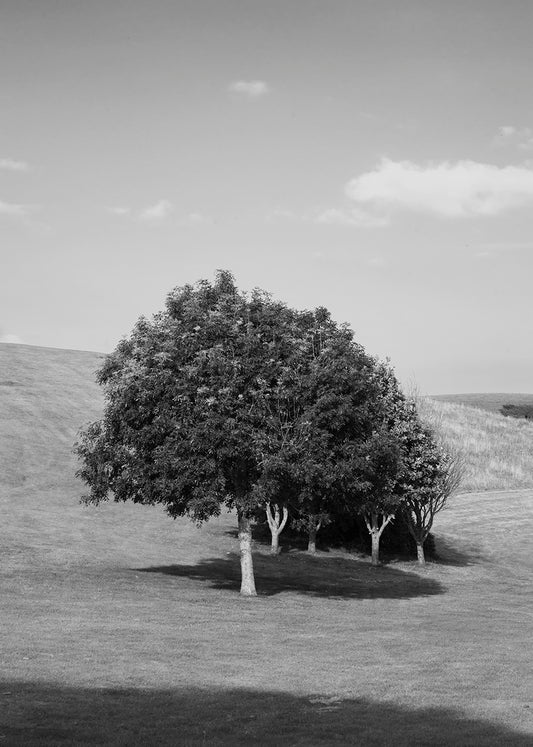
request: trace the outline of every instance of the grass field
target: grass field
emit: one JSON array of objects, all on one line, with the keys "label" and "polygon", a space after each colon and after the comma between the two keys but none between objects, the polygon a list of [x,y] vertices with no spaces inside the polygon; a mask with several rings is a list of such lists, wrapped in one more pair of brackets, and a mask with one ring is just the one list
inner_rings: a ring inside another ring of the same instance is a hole
[{"label": "grass field", "polygon": [[441,560],[420,571],[414,563],[398,562],[373,570],[366,558],[335,552],[309,557],[296,549],[271,558],[267,546],[256,546],[257,599],[240,599],[234,517],[226,513],[199,529],[185,520],[173,522],[156,508],[111,504],[86,508],[77,503],[81,490],[73,476],[74,463],[70,448],[77,425],[98,415],[101,403],[90,373],[98,364],[97,355],[0,345],[2,379],[17,382],[0,387],[2,454],[7,456],[0,480],[0,556],[1,616],[0,744],[19,745],[190,745],[328,745],[533,745],[533,559],[533,490],[457,496],[437,520],[435,529]]},{"label": "grass field", "polygon": [[477,408],[429,399],[420,400],[421,413],[432,422],[437,423],[446,443],[463,456],[465,464],[465,472],[461,490],[465,491],[533,488],[533,421],[506,417],[500,414]]},{"label": "grass field", "polygon": [[466,393],[462,394],[454,394],[434,395],[430,398],[447,403],[458,404],[490,411],[490,412],[499,413],[503,405],[507,404],[522,405],[533,405],[533,394],[529,393]]}]

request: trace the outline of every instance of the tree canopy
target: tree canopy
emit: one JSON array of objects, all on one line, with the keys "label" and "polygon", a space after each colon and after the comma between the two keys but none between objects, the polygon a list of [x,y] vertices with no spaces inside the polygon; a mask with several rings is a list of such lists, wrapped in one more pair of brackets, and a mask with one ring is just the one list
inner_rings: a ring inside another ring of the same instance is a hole
[{"label": "tree canopy", "polygon": [[96,504],[112,495],[115,500],[162,505],[171,517],[186,516],[201,523],[225,508],[237,511],[242,575],[241,594],[255,595],[251,545],[253,516],[268,507],[272,528],[290,509],[296,519],[315,527],[330,515],[357,511],[388,516],[398,499],[391,487],[397,477],[399,444],[393,428],[398,385],[393,375],[355,343],[351,329],[335,323],[325,308],[302,312],[291,309],[259,289],[247,295],[238,290],[230,273],[220,270],[214,283],[205,281],[177,288],[168,295],[165,309],[150,320],[141,317],[130,334],[105,361],[96,378],[105,391],[104,417],[81,432],[76,448],[80,461],[79,475],[90,488],[83,500]]}]

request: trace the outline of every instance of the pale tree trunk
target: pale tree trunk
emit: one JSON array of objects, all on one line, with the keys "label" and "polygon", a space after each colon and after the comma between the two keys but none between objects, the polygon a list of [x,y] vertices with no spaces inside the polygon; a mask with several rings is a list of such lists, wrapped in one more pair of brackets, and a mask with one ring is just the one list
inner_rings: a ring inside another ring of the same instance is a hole
[{"label": "pale tree trunk", "polygon": [[423,542],[416,542],[418,564],[423,565],[425,565],[425,559],[424,546]]},{"label": "pale tree trunk", "polygon": [[371,553],[371,563],[374,567],[380,564],[379,555],[380,533],[372,528],[371,537],[372,544]]},{"label": "pale tree trunk", "polygon": [[288,509],[283,505],[282,512],[282,516],[280,516],[280,512],[278,504],[274,506],[274,512],[272,512],[272,508],[270,503],[267,503],[266,508],[266,514],[272,538],[271,543],[271,553],[276,555],[280,553],[279,542],[279,537],[286,524],[288,517]]},{"label": "pale tree trunk", "polygon": [[251,519],[238,512],[238,525],[239,527],[238,534],[240,549],[241,573],[241,587],[240,594],[244,596],[256,596],[256,592],[253,567],[252,550],[252,538]]},{"label": "pale tree trunk", "polygon": [[380,565],[379,554],[380,538],[385,528],[388,524],[394,518],[394,514],[387,515],[383,515],[381,523],[379,525],[379,514],[373,513],[369,516],[365,514],[365,522],[368,530],[371,536],[372,545],[371,560],[371,565],[376,566]]},{"label": "pale tree trunk", "polygon": [[312,554],[316,554],[316,539],[317,533],[321,526],[321,520],[317,521],[316,515],[309,515],[308,532],[308,553]]}]

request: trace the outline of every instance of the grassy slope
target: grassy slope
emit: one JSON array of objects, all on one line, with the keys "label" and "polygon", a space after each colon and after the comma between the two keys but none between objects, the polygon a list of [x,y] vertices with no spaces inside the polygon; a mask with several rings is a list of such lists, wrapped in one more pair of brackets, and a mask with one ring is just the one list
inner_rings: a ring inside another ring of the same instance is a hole
[{"label": "grassy slope", "polygon": [[472,407],[429,399],[420,401],[421,411],[430,421],[437,423],[447,443],[464,456],[466,464],[465,478],[462,487],[462,491],[533,488],[533,422],[522,419],[509,418],[499,414]]},{"label": "grassy slope", "polygon": [[[101,405],[90,375],[99,361],[91,354],[0,346],[1,377],[23,386],[7,385],[0,399],[2,448],[10,464],[1,484],[0,561],[2,660],[0,691],[0,744],[261,744],[527,745],[533,741],[531,667],[533,491],[458,497],[439,518],[436,529],[442,552],[450,560],[419,573],[414,565],[400,562],[374,571],[365,559],[333,553],[310,558],[295,550],[273,559],[259,546],[255,558],[260,596],[254,600],[239,599],[234,518],[226,514],[199,529],[186,521],[172,522],[158,509],[111,505],[85,509],[76,502],[81,489],[73,479],[70,449],[78,425],[98,415]],[[518,541],[511,555],[507,544],[519,527]]]},{"label": "grassy slope", "polygon": [[432,399],[455,404],[459,404],[499,413],[503,404],[512,404],[516,405],[529,404],[533,404],[533,394],[529,393],[465,393],[463,394],[433,395]]}]

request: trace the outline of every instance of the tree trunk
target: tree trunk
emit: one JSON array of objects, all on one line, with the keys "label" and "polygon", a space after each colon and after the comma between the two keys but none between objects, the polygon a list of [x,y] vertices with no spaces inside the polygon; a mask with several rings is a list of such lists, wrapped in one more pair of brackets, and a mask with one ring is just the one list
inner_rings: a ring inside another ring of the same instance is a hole
[{"label": "tree trunk", "polygon": [[267,502],[266,509],[266,513],[267,519],[271,533],[271,554],[277,555],[280,551],[279,544],[279,536],[284,528],[288,518],[288,509],[284,506],[282,510],[283,514],[282,519],[280,516],[279,506],[275,505],[273,514],[272,511],[271,504]]},{"label": "tree trunk", "polygon": [[371,559],[371,564],[374,566],[378,566],[380,563],[379,556],[380,534],[379,530],[377,528],[372,530],[371,535],[372,546]]},{"label": "tree trunk", "polygon": [[317,521],[317,517],[314,515],[309,516],[308,531],[308,546],[307,551],[311,554],[316,554],[316,539],[317,533],[321,525],[321,521]]},{"label": "tree trunk", "polygon": [[308,536],[308,547],[307,549],[308,553],[315,554],[316,552],[316,525],[314,525],[309,527]]},{"label": "tree trunk", "polygon": [[240,594],[244,596],[257,596],[256,592],[253,567],[252,550],[252,538],[251,519],[238,512],[238,523],[239,529],[238,534],[240,549],[241,571],[241,587]]},{"label": "tree trunk", "polygon": [[425,560],[424,547],[423,543],[416,542],[417,550],[417,555],[418,563],[421,565],[425,565]]},{"label": "tree trunk", "polygon": [[394,514],[384,515],[382,516],[381,527],[379,524],[379,517],[378,513],[372,513],[371,515],[365,514],[364,516],[366,525],[371,537],[372,546],[371,559],[371,565],[376,566],[380,565],[379,554],[380,538],[385,528],[394,518]]}]

